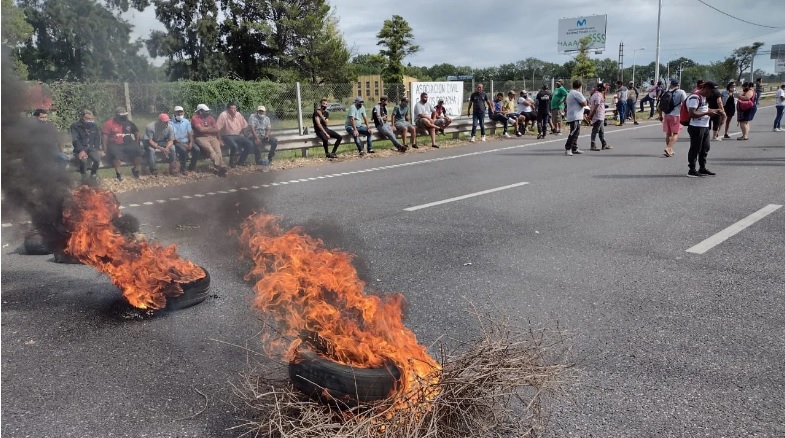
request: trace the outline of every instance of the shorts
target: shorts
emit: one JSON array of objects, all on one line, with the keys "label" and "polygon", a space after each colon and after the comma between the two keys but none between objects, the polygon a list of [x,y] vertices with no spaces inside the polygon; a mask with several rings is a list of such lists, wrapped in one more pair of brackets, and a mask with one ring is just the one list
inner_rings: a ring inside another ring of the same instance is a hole
[{"label": "shorts", "polygon": [[437,118],[434,122],[434,124],[438,126],[442,126],[446,123],[446,119],[444,118]]},{"label": "shorts", "polygon": [[420,128],[427,128],[426,121],[427,120],[431,120],[429,119],[420,118],[418,117],[415,122],[417,127]]},{"label": "shorts", "polygon": [[142,157],[142,150],[140,146],[126,143],[120,144],[110,143],[107,147],[107,155],[110,160],[113,161],[117,160],[128,163],[132,163],[137,158]]},{"label": "shorts", "polygon": [[554,123],[558,123],[562,121],[563,119],[561,113],[561,109],[551,109],[551,118]]},{"label": "shorts", "polygon": [[682,126],[680,122],[680,116],[669,115],[665,115],[663,122],[663,132],[669,135],[672,134],[679,134],[681,130]]},{"label": "shorts", "polygon": [[409,129],[413,127],[413,125],[409,122],[405,120],[401,121],[396,121],[395,126],[396,130],[400,131],[404,131]]},{"label": "shorts", "polygon": [[737,116],[737,121],[740,122],[747,122],[752,121],[754,115],[751,108],[750,110],[738,111]]}]

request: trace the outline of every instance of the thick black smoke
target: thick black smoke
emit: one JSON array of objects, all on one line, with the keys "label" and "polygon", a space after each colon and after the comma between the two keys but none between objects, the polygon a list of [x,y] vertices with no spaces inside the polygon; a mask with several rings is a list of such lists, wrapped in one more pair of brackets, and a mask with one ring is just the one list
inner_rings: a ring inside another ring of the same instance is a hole
[{"label": "thick black smoke", "polygon": [[33,224],[51,247],[63,244],[66,235],[61,224],[63,202],[69,197],[73,182],[62,163],[58,158],[58,149],[59,135],[55,127],[27,116],[27,87],[10,68],[12,64],[4,51],[2,58],[2,79],[1,114],[2,142],[0,147],[2,168],[1,181],[4,204],[13,208],[23,209],[28,213]]}]

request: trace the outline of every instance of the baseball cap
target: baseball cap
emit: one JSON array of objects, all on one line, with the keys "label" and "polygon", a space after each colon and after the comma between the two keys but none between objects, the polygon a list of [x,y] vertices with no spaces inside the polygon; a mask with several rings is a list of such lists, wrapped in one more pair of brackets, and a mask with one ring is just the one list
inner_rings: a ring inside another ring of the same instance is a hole
[{"label": "baseball cap", "polygon": [[440,104],[444,103],[444,100],[443,99],[439,99],[438,102],[438,104]]},{"label": "baseball cap", "polygon": [[355,103],[360,103],[364,102],[363,98],[358,96],[355,100]]},{"label": "baseball cap", "polygon": [[203,110],[204,111],[210,111],[210,109],[207,105],[203,104],[198,104],[196,108],[197,111]]},{"label": "baseball cap", "polygon": [[673,78],[670,80],[670,84],[673,85],[679,85],[679,80],[675,78]]},{"label": "baseball cap", "polygon": [[703,85],[704,88],[713,89],[717,89],[718,87],[718,86],[715,82],[711,81],[706,81]]},{"label": "baseball cap", "polygon": [[169,116],[165,113],[161,113],[158,117],[158,120],[162,122],[168,123],[170,120]]},{"label": "baseball cap", "polygon": [[174,108],[174,112],[183,111],[184,111],[184,108],[181,106],[175,106]]},{"label": "baseball cap", "polygon": [[562,85],[562,81],[561,80],[557,80],[556,82],[555,80],[555,84],[559,85],[560,86]]},{"label": "baseball cap", "polygon": [[697,81],[697,87],[702,87],[705,83],[706,82],[702,79]]},{"label": "baseball cap", "polygon": [[124,107],[117,107],[116,110],[116,115],[126,115],[128,114],[128,110]]},{"label": "baseball cap", "polygon": [[782,82],[780,86],[782,87],[785,86],[785,82]]},{"label": "baseball cap", "polygon": [[257,107],[257,111],[266,111],[266,107],[264,105],[260,105]]}]

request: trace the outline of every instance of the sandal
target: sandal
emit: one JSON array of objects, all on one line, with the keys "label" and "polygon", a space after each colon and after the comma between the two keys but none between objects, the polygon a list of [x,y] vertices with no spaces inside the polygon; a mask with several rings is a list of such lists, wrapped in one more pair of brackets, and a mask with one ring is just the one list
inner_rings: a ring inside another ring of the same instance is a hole
[{"label": "sandal", "polygon": [[749,140],[749,138],[747,137],[738,137],[737,140]]}]

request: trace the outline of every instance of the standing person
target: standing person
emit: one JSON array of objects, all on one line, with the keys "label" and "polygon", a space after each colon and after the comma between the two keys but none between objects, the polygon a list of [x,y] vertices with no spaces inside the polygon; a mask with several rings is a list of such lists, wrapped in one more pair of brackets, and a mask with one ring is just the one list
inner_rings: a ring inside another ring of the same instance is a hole
[{"label": "standing person", "polygon": [[716,114],[710,117],[710,127],[712,131],[712,141],[721,141],[719,131],[721,126],[725,125],[725,118],[724,107],[722,101],[722,94],[716,87],[708,98],[708,102],[709,108],[719,110]]},{"label": "standing person", "polygon": [[565,102],[568,92],[563,86],[561,81],[556,81],[550,104],[552,128],[551,133],[557,135],[561,135],[562,112],[565,107]]},{"label": "standing person", "polygon": [[627,105],[626,111],[627,113],[627,118],[631,118],[634,125],[638,125],[636,114],[637,101],[639,96],[639,91],[635,85],[631,80],[628,84]]},{"label": "standing person", "polygon": [[662,121],[663,125],[663,132],[665,132],[665,141],[666,145],[663,155],[666,157],[671,157],[675,155],[673,147],[676,143],[682,127],[680,122],[681,104],[687,99],[687,95],[680,87],[678,79],[671,79],[669,90],[664,93],[658,106],[658,120]]},{"label": "standing person", "polygon": [[434,108],[435,112],[435,119],[434,123],[439,127],[439,133],[443,134],[446,127],[450,125],[452,121],[448,114],[447,109],[444,105],[444,100],[440,99],[437,104]]},{"label": "standing person", "polygon": [[[263,171],[267,171],[275,155],[278,144],[278,139],[271,135],[272,131],[270,118],[266,114],[266,107],[263,105],[259,105],[255,114],[249,116],[248,122],[250,129],[254,145],[255,161],[262,164]],[[267,159],[263,160],[261,156],[261,151],[265,149],[269,144]]]},{"label": "standing person", "polygon": [[128,119],[128,110],[124,107],[118,107],[114,118],[107,120],[102,127],[102,148],[114,165],[117,180],[122,181],[123,177],[120,171],[121,162],[133,162],[132,174],[135,179],[139,179],[142,159],[142,150],[139,143],[140,139],[139,134],[139,130],[135,124]]},{"label": "standing person", "polygon": [[736,113],[736,83],[732,81],[727,84],[726,89],[722,94],[724,113],[725,111],[725,127],[723,139],[729,139],[731,138],[728,133],[731,121]]},{"label": "standing person", "polygon": [[785,112],[785,82],[783,82],[778,89],[775,94],[775,101],[776,115],[774,121],[774,126],[773,131],[778,132],[782,132],[781,123],[783,116],[783,112]]},{"label": "standing person", "polygon": [[646,95],[640,101],[640,112],[644,112],[645,110],[644,106],[647,101],[650,105],[650,107],[653,114],[655,99],[657,97],[655,81],[651,80],[646,92]]},{"label": "standing person", "polygon": [[594,151],[598,151],[601,149],[596,146],[596,137],[599,136],[603,150],[608,149],[612,149],[612,147],[608,145],[604,137],[604,124],[606,115],[605,102],[605,96],[603,92],[605,91],[605,85],[602,83],[598,83],[590,97],[588,104],[590,108],[589,118],[592,127],[591,136],[591,146],[590,150]]},{"label": "standing person", "polygon": [[[192,127],[190,121],[184,117],[184,110],[182,106],[175,106],[174,111],[174,119],[170,121],[174,134],[174,144],[177,157],[180,163],[180,173],[185,176],[188,171],[195,171],[196,167],[201,151],[198,145],[194,144],[194,136]],[[191,156],[191,161],[186,171],[186,163],[189,153]]]},{"label": "standing person", "polygon": [[198,104],[196,110],[191,119],[191,124],[194,134],[194,142],[200,149],[207,151],[214,164],[215,170],[218,176],[222,177],[226,176],[227,170],[223,164],[222,157],[221,144],[218,137],[219,133],[215,119],[209,114],[210,108],[204,104]]},{"label": "standing person", "polygon": [[753,84],[749,82],[744,82],[742,86],[742,92],[737,99],[737,119],[739,123],[742,135],[736,139],[739,140],[749,140],[749,122],[753,120],[755,113],[755,100],[756,94],[753,88]]},{"label": "standing person", "polygon": [[150,175],[157,176],[156,159],[156,152],[160,152],[164,156],[164,161],[169,164],[169,174],[175,176],[179,174],[179,169],[176,151],[174,147],[174,142],[175,138],[168,114],[162,112],[158,117],[156,121],[152,122],[146,126],[144,137],[144,147],[147,157]]},{"label": "standing person", "polygon": [[468,113],[472,118],[471,142],[476,142],[476,131],[478,122],[480,126],[481,136],[481,141],[486,141],[484,121],[486,110],[486,108],[492,108],[492,104],[486,93],[483,91],[485,87],[481,83],[476,86],[476,91],[471,94],[469,100]]},{"label": "standing person", "polygon": [[[337,158],[337,150],[342,141],[342,136],[328,127],[329,119],[329,113],[327,110],[327,99],[321,99],[318,107],[314,109],[312,117],[313,126],[317,136],[322,140],[326,158]],[[328,149],[330,137],[336,140],[333,146],[331,153]]]},{"label": "standing person", "polygon": [[617,93],[616,95],[618,100],[616,108],[617,114],[618,119],[619,117],[619,126],[624,125],[627,115],[627,104],[629,93],[628,89],[621,80],[616,81]]},{"label": "standing person", "polygon": [[758,77],[760,78],[756,78],[755,83],[755,105],[757,106],[759,102],[760,97],[763,93],[764,92],[764,88],[762,84],[762,78]]},{"label": "standing person", "polygon": [[581,123],[584,117],[584,107],[588,104],[581,91],[582,83],[579,79],[572,82],[572,89],[568,94],[565,100],[566,106],[566,120],[570,130],[569,135],[565,144],[565,156],[571,156],[584,153],[578,147],[577,142],[580,132]]},{"label": "standing person", "polygon": [[547,84],[543,84],[540,91],[536,96],[537,118],[538,139],[544,139],[547,133],[547,129],[550,122],[551,93]]},{"label": "standing person", "polygon": [[387,110],[388,96],[381,96],[378,104],[372,109],[372,119],[377,129],[382,136],[390,140],[398,151],[403,153],[407,150],[396,138],[395,134],[388,120],[389,119]]},{"label": "standing person", "polygon": [[427,93],[421,93],[419,101],[414,106],[413,111],[413,115],[415,122],[415,126],[418,128],[425,129],[429,133],[432,142],[431,145],[434,148],[440,148],[436,143],[436,131],[439,127],[434,123],[435,115],[435,111],[432,105],[428,101],[428,97]]},{"label": "standing person", "polygon": [[360,97],[356,97],[354,104],[350,108],[345,123],[345,129],[352,137],[358,150],[360,156],[365,155],[364,148],[360,139],[360,135],[365,135],[367,144],[367,153],[375,153],[372,147],[372,134],[368,124],[366,112],[364,105],[364,100]]},{"label": "standing person", "polygon": [[[689,170],[687,176],[691,178],[717,175],[706,167],[707,157],[710,147],[710,140],[709,123],[710,117],[720,112],[720,109],[710,109],[708,106],[708,99],[718,87],[713,81],[706,81],[701,89],[696,93],[691,94],[686,101],[686,106],[689,112],[690,120],[688,128],[688,132],[690,137],[690,148],[688,154],[688,164]],[[696,172],[696,160],[699,168]]]},{"label": "standing person", "polygon": [[83,180],[87,178],[86,170],[88,159],[91,161],[90,171],[90,178],[97,178],[97,171],[100,165],[102,155],[101,142],[101,133],[96,125],[93,113],[88,110],[83,110],[79,120],[70,126],[73,148],[73,154],[77,158],[79,171]]},{"label": "standing person", "polygon": [[238,112],[236,103],[230,102],[226,105],[226,108],[219,116],[216,122],[216,126],[219,132],[219,137],[224,145],[230,146],[230,154],[229,167],[234,168],[237,166],[245,166],[245,162],[252,146],[243,134],[243,132],[248,126],[246,119]]},{"label": "standing person", "polygon": [[402,134],[402,146],[407,148],[407,134],[411,135],[411,147],[418,150],[416,128],[410,123],[409,108],[409,101],[407,97],[403,96],[400,100],[400,104],[393,109],[391,124]]}]

